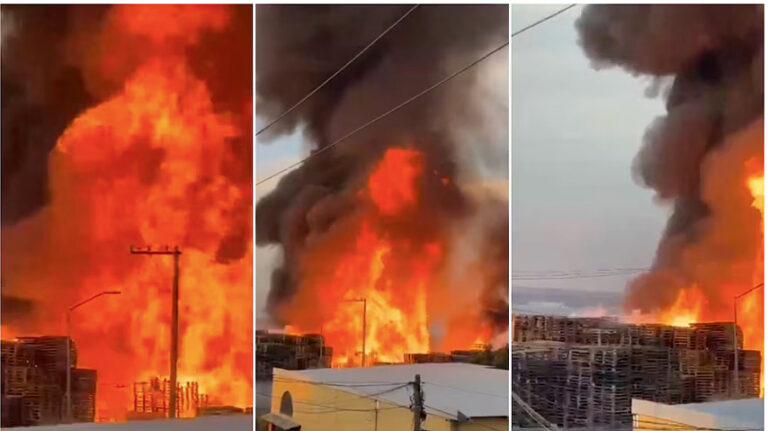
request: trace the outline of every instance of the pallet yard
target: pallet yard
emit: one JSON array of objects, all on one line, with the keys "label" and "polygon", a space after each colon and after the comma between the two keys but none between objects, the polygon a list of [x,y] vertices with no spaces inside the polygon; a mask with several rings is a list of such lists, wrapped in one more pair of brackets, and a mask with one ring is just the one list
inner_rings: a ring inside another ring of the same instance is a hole
[{"label": "pallet yard", "polygon": [[[46,336],[44,337],[25,337],[12,340],[2,340],[2,427],[23,426],[61,423],[65,418],[64,399],[66,391],[66,355],[67,341],[66,337]],[[74,368],[76,364],[76,353],[75,344],[71,342],[71,376],[72,418],[74,422],[93,422],[95,414],[96,370]]]},{"label": "pallet yard", "polygon": [[[700,402],[726,398],[757,397],[760,393],[761,356],[759,351],[738,350],[738,385],[736,379],[734,349],[743,344],[741,330],[731,322],[694,324],[689,327],[678,327],[656,324],[625,324],[611,318],[574,318],[534,315],[513,315],[511,328],[512,344],[512,390],[551,423],[567,427],[610,428],[631,426],[631,398],[637,398],[671,404]],[[512,415],[517,425],[526,425],[524,413]]]}]

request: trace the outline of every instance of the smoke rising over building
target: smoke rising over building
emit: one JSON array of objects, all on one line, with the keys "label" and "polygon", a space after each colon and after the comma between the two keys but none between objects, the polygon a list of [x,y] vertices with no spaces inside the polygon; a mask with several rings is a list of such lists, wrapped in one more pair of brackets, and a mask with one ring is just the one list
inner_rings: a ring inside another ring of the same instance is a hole
[{"label": "smoke rising over building", "polygon": [[[318,307],[295,316],[304,296],[320,294],[307,275],[309,269],[321,266],[311,258],[319,255],[332,267],[341,248],[340,237],[355,238],[366,223],[378,238],[384,239],[407,256],[433,244],[439,246],[439,257],[427,266],[445,285],[465,276],[450,273],[448,261],[476,274],[471,287],[465,285],[462,307],[480,309],[478,320],[497,331],[506,330],[508,249],[499,240],[508,230],[506,197],[498,198],[487,192],[475,193],[471,187],[488,182],[487,171],[506,174],[506,162],[499,166],[498,159],[506,160],[506,106],[497,118],[485,115],[493,100],[478,89],[490,66],[506,65],[505,50],[496,54],[498,62],[480,65],[326,151],[335,140],[503,43],[508,35],[507,6],[423,5],[410,12],[396,27],[301,106],[259,136],[265,146],[278,136],[303,130],[310,152],[323,151],[275,181],[275,187],[256,204],[256,241],[259,246],[279,245],[282,253],[281,265],[274,270],[266,308],[278,323],[301,324],[302,331],[318,331],[322,321],[331,319],[335,312]],[[257,118],[267,123],[299,100],[411,8],[411,6],[280,6],[259,6],[256,11],[256,64]],[[361,198],[361,193],[375,193],[375,172],[400,151],[413,152],[392,163],[390,179],[403,179],[402,189],[413,188],[414,204],[401,214],[381,212],[369,219],[370,200]],[[385,265],[385,272],[393,279],[409,277],[405,263]],[[439,292],[432,281],[427,307],[448,309],[437,298]],[[417,295],[408,292],[393,293],[390,303],[408,303]],[[454,311],[442,312],[443,326],[450,326],[449,319],[459,320]],[[495,96],[507,100],[503,81]],[[408,315],[405,305],[394,306]],[[486,250],[482,255],[467,250]]]}]

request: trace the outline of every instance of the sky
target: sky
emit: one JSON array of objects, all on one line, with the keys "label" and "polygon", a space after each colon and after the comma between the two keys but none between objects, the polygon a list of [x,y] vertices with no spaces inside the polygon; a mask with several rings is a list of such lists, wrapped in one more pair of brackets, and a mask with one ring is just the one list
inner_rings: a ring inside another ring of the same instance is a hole
[{"label": "sky", "polygon": [[[256,161],[255,176],[257,182],[290,165],[297,162],[308,154],[308,148],[303,138],[301,131],[297,130],[292,134],[275,139],[268,144],[260,143],[256,136]],[[275,245],[266,247],[256,247],[256,254],[255,293],[257,328],[261,327],[260,322],[265,322],[268,317],[263,309],[269,290],[271,274],[276,261],[279,257],[279,250]],[[267,194],[275,187],[281,176],[277,176],[255,187],[256,201]],[[259,130],[260,119],[257,117],[256,130]]]},{"label": "sky", "polygon": [[[581,50],[574,24],[583,6],[578,6],[511,39],[511,200],[512,272],[535,270],[590,270],[650,266],[669,211],[653,202],[653,193],[633,180],[631,166],[645,130],[654,118],[664,113],[663,99],[645,97],[651,81],[615,68],[595,70]],[[581,279],[512,281],[512,307],[528,305],[515,303],[515,289],[549,287],[571,291],[621,292],[631,276]],[[559,5],[512,5],[511,10],[511,33],[563,7]]]}]

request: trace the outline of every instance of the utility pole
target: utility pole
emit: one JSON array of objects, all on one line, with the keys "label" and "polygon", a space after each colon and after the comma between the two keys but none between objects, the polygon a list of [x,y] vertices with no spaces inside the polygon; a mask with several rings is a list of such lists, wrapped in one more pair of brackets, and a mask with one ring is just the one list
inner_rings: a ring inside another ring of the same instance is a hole
[{"label": "utility pole", "polygon": [[740,393],[739,372],[739,356],[738,352],[739,348],[738,344],[737,331],[738,326],[737,323],[737,301],[735,298],[733,306],[734,317],[733,332],[734,356],[734,379],[733,390],[735,395]]},{"label": "utility pole", "polygon": [[733,335],[734,351],[734,390],[736,395],[741,395],[741,392],[739,376],[739,348],[737,334],[737,308],[738,300],[755,290],[764,286],[764,283],[760,283],[744,292],[734,297],[734,309],[733,307],[734,315]]},{"label": "utility pole", "polygon": [[365,367],[366,365],[366,326],[367,304],[367,298],[362,298],[363,304],[363,326],[362,349],[362,366]]},{"label": "utility pole", "polygon": [[346,300],[349,302],[360,302],[363,304],[362,327],[362,367],[365,367],[366,361],[366,326],[367,304],[367,298],[363,297],[362,298]]},{"label": "utility pole", "polygon": [[424,399],[421,385],[421,381],[420,374],[416,374],[414,382],[412,382],[414,392],[413,407],[414,419],[413,417],[414,425],[414,431],[422,431],[421,423],[425,416],[424,411]]},{"label": "utility pole", "polygon": [[179,319],[178,312],[180,260],[181,251],[177,245],[172,248],[167,246],[160,250],[152,250],[149,246],[145,249],[138,249],[131,246],[130,250],[131,254],[162,255],[172,255],[174,260],[174,268],[172,292],[172,309],[171,332],[170,365],[170,385],[169,418],[175,418],[177,415],[177,374],[178,350],[178,323]]}]

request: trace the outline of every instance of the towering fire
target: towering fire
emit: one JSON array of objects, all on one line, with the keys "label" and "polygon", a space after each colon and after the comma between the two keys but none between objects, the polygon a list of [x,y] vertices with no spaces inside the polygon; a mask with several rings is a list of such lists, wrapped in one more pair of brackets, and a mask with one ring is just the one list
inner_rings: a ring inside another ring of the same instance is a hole
[{"label": "towering fire", "polygon": [[[250,406],[252,395],[252,266],[251,227],[250,86],[224,82],[221,73],[199,68],[211,42],[250,15],[250,10],[219,6],[146,6],[116,6],[104,11],[81,72],[90,85],[108,88],[103,99],[72,119],[48,156],[50,200],[38,213],[2,230],[4,291],[36,300],[35,321],[29,316],[3,324],[14,335],[64,332],[64,314],[68,306],[100,291],[119,290],[121,295],[101,298],[74,311],[72,334],[78,348],[78,366],[98,370],[97,418],[120,419],[132,405],[131,383],[168,375],[173,259],[129,255],[129,245],[176,245],[181,248],[179,381],[198,381],[200,392],[208,394],[211,403]],[[250,39],[232,45],[248,48]],[[216,69],[207,59],[203,67]],[[237,55],[249,56],[245,49]]]},{"label": "towering fire", "polygon": [[746,349],[763,350],[763,258],[763,87],[763,7],[759,5],[667,5],[607,6],[587,6],[577,24],[584,50],[596,65],[617,65],[636,73],[653,76],[657,87],[666,87],[667,113],[653,122],[646,134],[643,146],[635,161],[635,175],[643,184],[654,189],[660,202],[670,203],[673,210],[650,270],[630,283],[625,304],[628,312],[639,312],[640,318],[682,325],[704,321],[733,321],[734,312],[743,331]]},{"label": "towering fire", "polygon": [[404,353],[427,352],[430,346],[426,305],[428,285],[433,281],[435,270],[442,260],[443,246],[439,238],[414,237],[393,227],[399,224],[408,225],[417,212],[415,208],[419,203],[416,181],[422,174],[421,152],[409,149],[389,148],[370,175],[366,186],[357,196],[364,201],[354,218],[348,222],[348,229],[313,244],[304,257],[302,287],[292,301],[285,305],[282,312],[286,319],[305,331],[315,329],[301,321],[307,307],[314,303],[323,314],[321,331],[334,349],[334,365],[360,365],[362,361],[362,343],[364,337],[366,345],[365,355],[368,362],[402,362]]},{"label": "towering fire", "polygon": [[[262,145],[277,136],[303,129],[310,150],[323,150],[279,179],[264,182],[256,209],[256,241],[265,251],[273,247],[280,261],[259,268],[273,272],[266,308],[276,325],[289,325],[293,331],[323,333],[334,352],[335,366],[403,361],[403,353],[470,348],[477,341],[489,342],[492,335],[505,331],[508,320],[508,267],[506,186],[500,199],[486,192],[493,179],[506,183],[507,167],[484,162],[506,160],[507,73],[499,73],[490,90],[482,88],[492,70],[506,72],[507,62],[503,54],[395,113],[346,140],[328,147],[338,138],[441,79],[508,39],[506,6],[421,5],[406,16],[396,27],[296,110],[258,136]],[[412,6],[257,6],[256,64],[257,120],[270,121],[329,76]],[[488,114],[488,100],[499,100],[499,112]],[[361,19],[371,25],[359,27]]]}]

